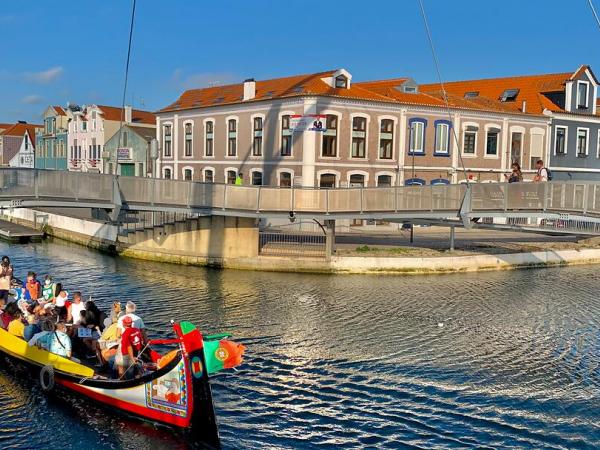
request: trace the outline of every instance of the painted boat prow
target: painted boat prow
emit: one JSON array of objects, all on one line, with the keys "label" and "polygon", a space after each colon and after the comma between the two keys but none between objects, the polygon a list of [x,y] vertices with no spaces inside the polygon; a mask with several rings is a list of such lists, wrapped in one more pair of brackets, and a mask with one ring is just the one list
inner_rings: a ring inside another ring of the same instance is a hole
[{"label": "painted boat prow", "polygon": [[31,362],[43,366],[49,365],[53,366],[55,370],[66,373],[83,377],[92,377],[94,374],[94,370],[73,360],[57,355],[30,345],[24,340],[7,332],[0,327],[0,347],[6,352],[17,358],[27,362]]}]

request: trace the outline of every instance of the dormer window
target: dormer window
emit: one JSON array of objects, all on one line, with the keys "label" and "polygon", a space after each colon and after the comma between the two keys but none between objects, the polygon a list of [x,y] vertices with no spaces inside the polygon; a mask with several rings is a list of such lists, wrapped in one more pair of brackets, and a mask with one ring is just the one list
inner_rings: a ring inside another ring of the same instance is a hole
[{"label": "dormer window", "polygon": [[577,81],[577,108],[584,108],[582,109],[588,108],[588,88],[589,86],[587,82],[583,81]]},{"label": "dormer window", "polygon": [[510,102],[515,101],[519,93],[519,89],[506,89],[503,93],[500,100],[503,102]]},{"label": "dormer window", "polygon": [[479,95],[479,91],[469,91],[464,93],[464,98],[471,98],[478,97]]},{"label": "dormer window", "polygon": [[347,88],[348,84],[348,80],[346,76],[342,75],[340,75],[335,78],[335,87],[338,88]]},{"label": "dormer window", "polygon": [[417,88],[414,86],[404,86],[403,89],[404,92],[407,93],[417,93]]}]

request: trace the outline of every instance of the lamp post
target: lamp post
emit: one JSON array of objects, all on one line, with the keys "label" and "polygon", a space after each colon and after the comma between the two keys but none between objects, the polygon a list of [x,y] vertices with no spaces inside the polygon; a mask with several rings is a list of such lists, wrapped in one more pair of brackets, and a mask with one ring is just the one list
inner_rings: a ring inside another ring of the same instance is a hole
[{"label": "lamp post", "polygon": [[151,140],[150,145],[150,157],[152,168],[152,176],[157,179],[157,162],[159,154],[159,145],[158,140],[155,138]]}]

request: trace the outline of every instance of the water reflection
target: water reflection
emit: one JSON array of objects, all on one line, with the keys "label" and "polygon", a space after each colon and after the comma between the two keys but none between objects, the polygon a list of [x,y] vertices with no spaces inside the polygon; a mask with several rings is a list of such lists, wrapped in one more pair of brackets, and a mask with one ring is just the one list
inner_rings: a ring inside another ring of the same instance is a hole
[{"label": "water reflection", "polygon": [[[215,400],[226,448],[398,447],[402,444],[434,448],[478,446],[501,447],[599,447],[600,381],[598,373],[600,301],[597,297],[597,268],[589,267],[424,277],[322,276],[224,271],[152,263],[105,256],[77,246],[56,243],[15,247],[0,246],[1,252],[10,254],[20,275],[33,264],[40,274],[49,272],[63,281],[68,289],[80,289],[106,308],[114,298],[136,300],[144,319],[156,333],[167,333],[169,319],[191,319],[208,332],[231,331],[249,347],[247,362],[238,372],[219,374],[214,381]],[[71,443],[97,442],[97,448],[185,448],[190,443],[182,436],[110,414],[76,398],[56,403],[7,369],[0,374],[0,407],[9,412],[0,423],[0,445],[27,448],[10,430],[28,430],[49,420],[58,430],[51,434],[52,448]]]}]

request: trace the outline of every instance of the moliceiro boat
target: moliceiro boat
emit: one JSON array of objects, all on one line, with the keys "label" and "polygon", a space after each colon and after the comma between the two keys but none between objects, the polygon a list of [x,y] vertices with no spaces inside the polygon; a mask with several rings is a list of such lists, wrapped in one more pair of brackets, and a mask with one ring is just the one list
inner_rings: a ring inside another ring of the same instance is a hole
[{"label": "moliceiro boat", "polygon": [[113,379],[98,373],[95,369],[73,359],[65,358],[36,347],[0,328],[0,353],[24,364],[39,373],[39,381],[43,390],[48,391],[57,388],[77,393],[95,401],[151,421],[184,430],[193,441],[218,449],[220,444],[217,420],[215,414],[209,377],[214,372],[224,368],[231,368],[240,364],[244,351],[244,346],[225,339],[228,335],[224,334],[204,338],[199,330],[189,322],[172,323],[175,338],[149,341],[149,345],[175,345],[175,349],[167,353],[159,359],[155,370],[147,371],[137,378],[125,380]]}]

